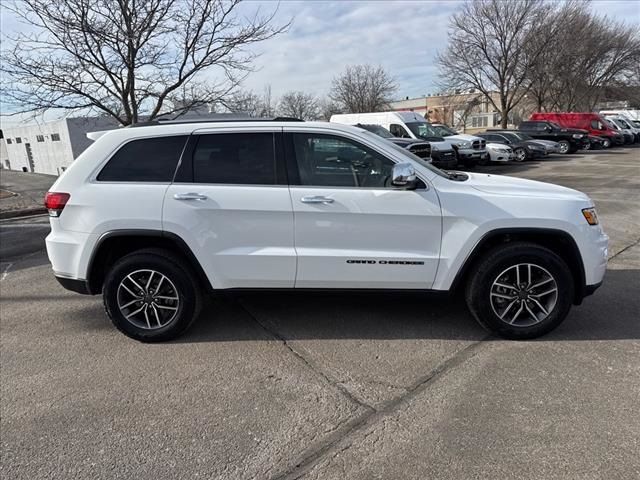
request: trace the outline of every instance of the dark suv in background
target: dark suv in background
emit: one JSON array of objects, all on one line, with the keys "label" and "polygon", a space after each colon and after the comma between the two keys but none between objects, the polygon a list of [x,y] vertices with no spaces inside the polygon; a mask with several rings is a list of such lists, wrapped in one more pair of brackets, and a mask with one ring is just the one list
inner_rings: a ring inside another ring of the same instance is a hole
[{"label": "dark suv in background", "polygon": [[589,148],[588,131],[579,129],[568,128],[564,128],[554,122],[548,121],[522,121],[517,129],[536,139],[552,140],[561,144],[561,153],[574,153],[580,149]]}]

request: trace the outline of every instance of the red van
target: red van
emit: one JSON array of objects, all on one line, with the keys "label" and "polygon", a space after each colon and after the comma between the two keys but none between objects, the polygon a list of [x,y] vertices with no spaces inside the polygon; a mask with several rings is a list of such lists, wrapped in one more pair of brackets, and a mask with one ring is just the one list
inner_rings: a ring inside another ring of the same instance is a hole
[{"label": "red van", "polygon": [[551,121],[556,123],[565,128],[576,128],[586,130],[592,135],[596,135],[610,140],[611,145],[620,145],[624,144],[624,136],[615,130],[611,128],[600,114],[591,112],[580,113],[574,112],[536,112],[531,115],[530,120],[539,121]]}]

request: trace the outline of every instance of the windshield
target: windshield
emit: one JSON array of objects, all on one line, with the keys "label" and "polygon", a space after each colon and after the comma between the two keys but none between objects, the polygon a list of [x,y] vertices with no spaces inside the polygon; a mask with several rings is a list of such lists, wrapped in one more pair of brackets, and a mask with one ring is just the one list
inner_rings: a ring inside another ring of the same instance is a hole
[{"label": "windshield", "polygon": [[520,139],[521,140],[525,141],[528,140],[534,140],[534,138],[527,134],[513,132],[513,135]]},{"label": "windshield", "polygon": [[616,123],[623,128],[627,128],[625,129],[631,128],[629,124],[623,119],[615,119]]},{"label": "windshield", "polygon": [[558,123],[554,122],[548,122],[551,126],[558,129],[562,129],[564,127],[561,127]]},{"label": "windshield", "polygon": [[513,143],[518,143],[522,140],[516,134],[508,132],[500,132],[500,135],[504,136],[506,139]]},{"label": "windshield", "polygon": [[435,131],[438,136],[446,137],[448,136],[457,135],[457,132],[454,131],[448,127],[443,125],[434,126],[432,125],[433,130]]},{"label": "windshield", "polygon": [[411,131],[416,136],[427,140],[431,137],[440,137],[441,135],[435,131],[434,127],[430,124],[425,122],[410,122],[405,124]]},{"label": "windshield", "polygon": [[390,131],[383,127],[378,125],[368,124],[357,124],[356,126],[366,130],[379,136],[383,138],[394,138]]}]

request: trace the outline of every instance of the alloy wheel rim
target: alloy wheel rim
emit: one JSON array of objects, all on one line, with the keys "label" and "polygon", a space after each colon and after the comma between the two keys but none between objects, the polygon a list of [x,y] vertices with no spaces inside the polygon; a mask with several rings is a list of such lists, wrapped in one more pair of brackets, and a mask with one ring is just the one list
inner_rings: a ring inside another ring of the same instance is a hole
[{"label": "alloy wheel rim", "polygon": [[136,327],[147,330],[156,330],[164,327],[175,319],[180,305],[180,299],[174,283],[165,275],[157,271],[149,269],[141,269],[130,273],[123,278],[118,287],[117,294],[118,307],[124,318]]},{"label": "alloy wheel rim", "polygon": [[568,152],[569,151],[569,147],[568,143],[561,142],[560,145],[560,150],[563,154]]},{"label": "alloy wheel rim", "polygon": [[538,265],[530,263],[520,263],[509,267],[499,274],[492,284],[489,295],[492,309],[499,319],[511,326],[522,327],[528,327],[538,324],[546,319],[554,309],[558,299],[558,286],[556,281],[549,271]]},{"label": "alloy wheel rim", "polygon": [[524,150],[520,149],[516,152],[516,160],[519,162],[521,162],[525,160],[526,156],[526,154]]}]

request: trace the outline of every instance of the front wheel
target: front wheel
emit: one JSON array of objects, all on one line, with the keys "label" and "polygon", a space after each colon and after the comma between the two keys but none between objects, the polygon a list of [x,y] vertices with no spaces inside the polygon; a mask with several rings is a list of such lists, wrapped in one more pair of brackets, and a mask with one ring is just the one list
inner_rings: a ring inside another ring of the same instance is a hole
[{"label": "front wheel", "polygon": [[519,162],[523,162],[526,158],[526,151],[522,148],[517,148],[514,150],[515,160],[515,161]]},{"label": "front wheel", "polygon": [[558,142],[560,145],[560,153],[562,154],[566,154],[570,152],[571,146],[570,142],[566,140],[561,140]]},{"label": "front wheel", "polygon": [[115,327],[129,337],[144,342],[154,342],[170,340],[182,334],[192,323],[198,314],[201,305],[199,286],[189,269],[168,252],[157,249],[136,251],[120,259],[107,274],[104,285],[103,294],[105,309]]},{"label": "front wheel", "polygon": [[508,339],[529,339],[538,337],[555,329],[566,317],[572,304],[574,293],[574,282],[568,266],[558,255],[546,248],[532,243],[518,242],[494,249],[478,264],[473,275],[467,285],[466,296],[467,305],[478,322],[488,330]]},{"label": "front wheel", "polygon": [[602,147],[603,149],[607,149],[611,147],[611,142],[608,138],[604,138],[602,143]]}]

